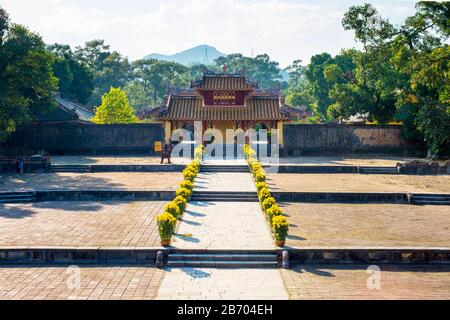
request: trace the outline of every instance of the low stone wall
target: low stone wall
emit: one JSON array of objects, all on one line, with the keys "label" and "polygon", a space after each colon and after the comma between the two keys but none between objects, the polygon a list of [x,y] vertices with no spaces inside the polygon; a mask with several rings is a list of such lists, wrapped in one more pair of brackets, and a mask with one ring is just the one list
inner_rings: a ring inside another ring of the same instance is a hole
[{"label": "low stone wall", "polygon": [[[160,165],[160,164],[154,165],[90,165],[90,172],[181,172],[185,167],[185,165],[169,164]],[[167,160],[164,160],[165,164]]]},{"label": "low stone wall", "polygon": [[113,154],[142,153],[154,155],[154,141],[164,141],[164,128],[162,124],[126,124],[112,125],[78,124],[65,124],[49,124],[33,125],[20,127],[11,135],[7,141],[0,146],[0,154],[29,153],[34,153],[39,150],[44,150],[52,155],[63,154]]},{"label": "low stone wall", "polygon": [[423,146],[418,146],[407,140],[402,137],[402,126],[392,125],[354,125],[332,124],[289,124],[284,126],[283,131],[284,143],[282,155],[289,156],[311,155],[322,154],[357,153],[379,153],[403,155],[423,154]]},{"label": "low stone wall", "polygon": [[409,202],[407,193],[396,193],[374,192],[370,193],[362,192],[272,192],[273,197],[278,201],[284,202],[329,203],[385,203],[404,204],[408,204]]},{"label": "low stone wall", "polygon": [[305,264],[312,263],[329,264],[366,263],[406,264],[423,263],[450,264],[450,250],[447,248],[361,248],[357,249],[349,248],[331,248],[327,249],[315,248],[288,248],[290,263],[300,263]]},{"label": "low stone wall", "polygon": [[105,200],[139,201],[145,201],[156,200],[160,201],[165,200],[170,201],[176,196],[175,191],[139,191],[117,190],[51,190],[47,191],[43,190],[37,192],[37,201],[82,201]]},{"label": "low stone wall", "polygon": [[44,248],[46,247],[35,248],[30,247],[26,248],[0,248],[0,264],[46,264],[50,263],[59,264],[91,264],[128,263],[135,264],[144,263],[151,266],[155,265],[157,252],[163,248],[98,248],[84,248],[52,247]]}]

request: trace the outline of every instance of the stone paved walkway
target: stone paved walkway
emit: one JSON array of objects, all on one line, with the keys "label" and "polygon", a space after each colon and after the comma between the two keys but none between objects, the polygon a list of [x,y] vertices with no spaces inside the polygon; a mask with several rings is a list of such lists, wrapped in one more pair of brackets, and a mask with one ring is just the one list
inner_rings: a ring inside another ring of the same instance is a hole
[{"label": "stone paved walkway", "polygon": [[274,249],[275,247],[268,227],[258,202],[190,202],[173,242],[174,247],[188,249]]},{"label": "stone paved walkway", "polygon": [[[203,249],[271,249],[275,248],[269,229],[259,203],[255,202],[190,202],[188,206],[173,243],[176,248]],[[255,191],[255,187],[250,173],[212,172],[201,172],[196,179],[194,191]],[[225,160],[220,161],[224,164]]]},{"label": "stone paved walkway", "polygon": [[240,173],[236,172],[232,173],[224,172],[200,172],[195,181],[194,191],[233,191],[254,192],[256,191],[254,183],[250,174],[246,173]]},{"label": "stone paved walkway", "polygon": [[[178,234],[173,243],[174,247],[188,249],[275,249],[274,243],[260,206],[258,202],[191,202],[188,206],[187,210],[179,227]],[[168,268],[158,293],[157,299],[228,299],[232,300],[247,299],[265,299],[270,300],[287,299],[288,295],[284,287],[279,269],[226,269],[204,268]],[[201,191],[256,191],[250,173],[204,173],[199,175],[200,186],[204,187]]]},{"label": "stone paved walkway", "polygon": [[281,300],[288,298],[279,269],[224,269],[202,268],[168,268],[157,295],[156,299],[171,300],[181,299],[202,300]]}]

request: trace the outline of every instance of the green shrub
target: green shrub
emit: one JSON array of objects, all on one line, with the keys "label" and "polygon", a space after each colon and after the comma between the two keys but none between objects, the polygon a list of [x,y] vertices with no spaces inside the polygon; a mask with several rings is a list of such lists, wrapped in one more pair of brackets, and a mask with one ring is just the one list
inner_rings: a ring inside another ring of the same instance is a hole
[{"label": "green shrub", "polygon": [[179,206],[174,202],[170,202],[164,207],[166,212],[170,213],[171,215],[177,219],[178,219],[181,214]]},{"label": "green shrub", "polygon": [[272,207],[272,206],[276,204],[276,202],[274,198],[273,197],[269,197],[262,201],[262,206],[264,210],[265,211]]},{"label": "green shrub", "polygon": [[276,240],[285,241],[288,234],[289,225],[285,216],[280,215],[278,216],[274,216],[272,220],[272,229],[274,233],[274,236]]},{"label": "green shrub", "polygon": [[168,212],[164,212],[164,213],[157,216],[157,219],[158,229],[161,240],[170,240],[174,232],[177,219],[169,213]]}]

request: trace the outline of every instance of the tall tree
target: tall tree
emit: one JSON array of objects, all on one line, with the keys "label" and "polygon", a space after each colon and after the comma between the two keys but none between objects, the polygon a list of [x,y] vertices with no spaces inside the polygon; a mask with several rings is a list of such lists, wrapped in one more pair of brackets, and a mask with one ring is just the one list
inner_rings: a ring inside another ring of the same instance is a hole
[{"label": "tall tree", "polygon": [[154,59],[147,59],[145,60],[138,60],[133,63],[133,83],[138,83],[145,94],[145,100],[150,102],[155,106],[161,102],[168,89],[170,86],[179,87],[186,87],[189,83],[188,78],[189,68],[177,63],[173,62],[162,61]]},{"label": "tall tree", "polygon": [[84,104],[88,102],[93,90],[93,77],[86,63],[77,60],[71,49],[68,45],[55,44],[48,47],[48,49],[52,52],[54,56],[53,71],[55,75],[59,80],[59,91],[73,100],[80,102]]},{"label": "tall tree", "polygon": [[57,88],[58,79],[52,73],[52,56],[46,49],[42,38],[37,34],[30,31],[22,25],[11,23],[5,10],[0,7],[0,141],[5,139],[9,134],[15,130],[16,126],[32,119],[38,113],[54,107],[53,93]]},{"label": "tall tree", "polygon": [[312,106],[314,111],[318,115],[323,119],[327,119],[327,109],[330,105],[336,102],[328,96],[333,84],[328,81],[325,77],[324,71],[326,67],[334,63],[332,56],[327,53],[321,53],[323,54],[318,54],[311,57],[311,60],[305,71],[306,77],[310,83],[311,93],[314,99],[314,102]]},{"label": "tall tree", "polygon": [[[401,27],[393,27],[387,20],[380,17],[375,8],[368,4],[351,7],[344,17],[343,22],[344,29],[355,31],[355,38],[363,43],[364,51],[354,55],[356,66],[355,79],[344,85],[336,85],[330,95],[338,101],[331,109],[334,114],[349,115],[358,112],[369,112],[375,120],[383,122],[396,118],[405,122],[405,133],[410,137],[424,138],[432,154],[437,156],[450,154],[450,100],[449,67],[450,55],[448,43],[449,31],[450,3],[420,2],[416,5],[417,11],[415,15],[407,18]],[[334,76],[334,80],[339,79],[339,72],[328,72],[329,80]]]},{"label": "tall tree", "polygon": [[117,124],[130,123],[137,122],[137,118],[135,114],[134,110],[130,105],[127,97],[126,92],[119,88],[113,88],[111,87],[110,91],[102,96],[102,103],[96,110],[95,117],[91,120],[98,124]]},{"label": "tall tree", "polygon": [[109,49],[109,45],[105,45],[104,40],[93,40],[86,43],[84,47],[76,47],[75,54],[80,61],[84,61],[89,67],[94,79],[94,89],[91,97],[89,101],[89,105],[99,105],[102,95],[108,91],[112,87],[124,87],[130,79],[131,71],[129,60],[116,51],[110,52]]},{"label": "tall tree", "polygon": [[257,82],[261,88],[270,88],[277,87],[281,88],[286,86],[286,84],[282,82],[282,77],[280,73],[279,63],[271,60],[267,54],[258,55],[254,58],[246,57],[241,54],[231,54],[224,57],[220,57],[215,60],[217,70],[221,70],[224,65],[226,64],[228,72],[243,73],[252,80]]}]

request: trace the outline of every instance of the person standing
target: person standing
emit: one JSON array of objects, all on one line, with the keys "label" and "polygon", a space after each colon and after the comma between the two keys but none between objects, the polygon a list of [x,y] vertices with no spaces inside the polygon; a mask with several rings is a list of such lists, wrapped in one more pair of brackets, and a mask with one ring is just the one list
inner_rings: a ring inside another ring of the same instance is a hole
[{"label": "person standing", "polygon": [[24,170],[24,160],[22,156],[20,155],[19,154],[18,161],[18,172],[19,174],[23,174]]}]

